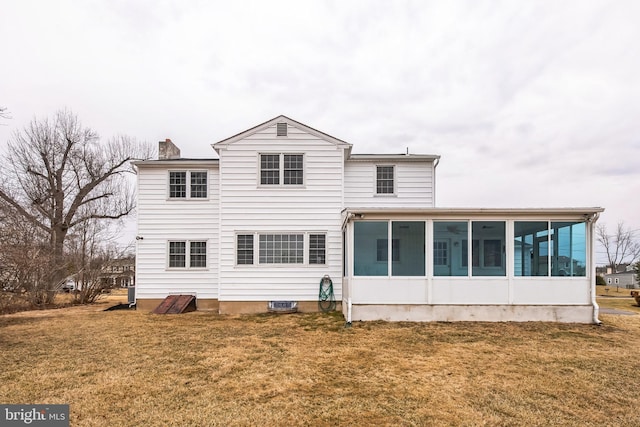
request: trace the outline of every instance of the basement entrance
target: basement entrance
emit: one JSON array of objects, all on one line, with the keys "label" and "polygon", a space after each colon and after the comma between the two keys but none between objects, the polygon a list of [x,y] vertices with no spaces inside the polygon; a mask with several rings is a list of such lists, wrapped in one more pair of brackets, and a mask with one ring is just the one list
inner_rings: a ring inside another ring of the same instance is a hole
[{"label": "basement entrance", "polygon": [[196,297],[192,295],[170,295],[163,300],[158,307],[153,310],[153,314],[177,314],[189,312],[196,310]]}]

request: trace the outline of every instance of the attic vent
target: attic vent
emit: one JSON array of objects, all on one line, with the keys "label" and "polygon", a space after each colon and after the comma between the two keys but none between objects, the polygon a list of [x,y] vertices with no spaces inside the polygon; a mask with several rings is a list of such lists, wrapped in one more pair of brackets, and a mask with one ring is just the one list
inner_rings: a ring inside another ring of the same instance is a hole
[{"label": "attic vent", "polygon": [[277,123],[277,136],[287,136],[287,123]]}]

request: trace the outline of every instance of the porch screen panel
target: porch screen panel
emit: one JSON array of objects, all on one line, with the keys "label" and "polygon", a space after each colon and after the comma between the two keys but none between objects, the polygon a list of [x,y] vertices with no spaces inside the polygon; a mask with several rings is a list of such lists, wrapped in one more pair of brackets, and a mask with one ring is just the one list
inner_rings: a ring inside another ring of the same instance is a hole
[{"label": "porch screen panel", "polygon": [[549,240],[549,223],[546,221],[540,221],[526,222],[516,221],[514,225],[514,276],[548,276],[549,254],[548,248]]},{"label": "porch screen panel", "polygon": [[506,276],[505,253],[505,233],[506,229],[504,221],[474,221],[472,224],[472,242],[479,242],[472,245],[472,260],[479,260],[478,265],[474,262],[472,268],[472,276]]},{"label": "porch screen panel", "polygon": [[434,221],[433,226],[433,262],[434,276],[468,276],[467,258],[468,254],[466,248],[468,237],[468,222],[456,221]]},{"label": "porch screen panel", "polygon": [[392,276],[425,276],[425,223],[421,221],[414,221],[404,222],[394,221],[392,224],[392,242],[397,246],[391,249],[396,250],[398,254],[397,261],[395,256],[392,261]]},{"label": "porch screen panel", "polygon": [[552,222],[551,225],[551,276],[578,276],[582,277],[586,276],[586,224],[583,222]]},{"label": "porch screen panel", "polygon": [[358,221],[354,223],[354,276],[388,276],[388,256],[383,260],[379,260],[378,252],[388,252],[388,222],[372,222]]}]

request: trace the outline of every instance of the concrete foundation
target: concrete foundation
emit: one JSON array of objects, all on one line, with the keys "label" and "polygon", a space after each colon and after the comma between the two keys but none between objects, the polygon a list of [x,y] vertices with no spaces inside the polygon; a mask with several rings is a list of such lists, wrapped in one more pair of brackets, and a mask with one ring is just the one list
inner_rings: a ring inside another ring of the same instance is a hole
[{"label": "concrete foundation", "polygon": [[[268,312],[268,301],[220,301],[219,306],[219,310],[220,314],[256,314]],[[317,312],[321,311],[318,306],[318,301],[298,301],[297,307],[297,311],[305,313],[310,312]],[[335,311],[341,311],[341,303],[336,301],[336,307]]]},{"label": "concrete foundation", "polygon": [[494,305],[352,305],[352,321],[371,321],[375,320],[428,322],[433,321],[447,322],[466,321],[501,322],[528,322],[533,321],[571,323],[593,323],[593,306],[589,305],[573,306]]},{"label": "concrete foundation", "polygon": [[[196,299],[196,306],[198,311],[213,311],[222,314],[256,314],[268,312],[268,301],[220,301],[216,299]],[[140,299],[136,300],[136,309],[143,311],[152,311],[165,299],[159,298],[157,299]],[[318,306],[318,301],[298,301],[298,312],[317,312],[321,311]],[[336,311],[342,311],[341,302],[336,302]]]}]

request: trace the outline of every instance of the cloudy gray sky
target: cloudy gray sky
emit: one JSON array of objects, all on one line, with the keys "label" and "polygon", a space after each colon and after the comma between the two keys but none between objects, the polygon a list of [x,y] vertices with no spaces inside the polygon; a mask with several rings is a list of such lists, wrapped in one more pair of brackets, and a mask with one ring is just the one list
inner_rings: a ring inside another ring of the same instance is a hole
[{"label": "cloudy gray sky", "polygon": [[0,105],[8,108],[13,118],[0,125],[0,148],[4,149],[11,134],[35,117],[45,117],[66,106],[105,138],[122,133],[150,143],[170,137],[187,157],[215,157],[210,144],[282,114],[354,144],[355,153],[411,152],[442,155],[438,173],[437,206],[508,207],[605,206],[601,220],[612,226],[622,219],[634,230],[640,227],[640,1],[274,1],[126,1],[122,0],[58,1],[0,0]]}]

